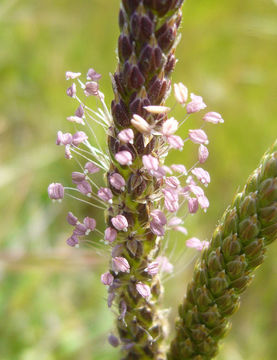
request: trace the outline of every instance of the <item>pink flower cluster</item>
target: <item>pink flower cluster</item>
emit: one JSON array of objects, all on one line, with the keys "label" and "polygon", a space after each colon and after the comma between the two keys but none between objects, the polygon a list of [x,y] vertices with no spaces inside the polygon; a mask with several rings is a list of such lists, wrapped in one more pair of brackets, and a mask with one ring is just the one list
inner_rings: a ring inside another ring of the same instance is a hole
[{"label": "pink flower cluster", "polygon": [[[94,130],[95,126],[99,126],[107,132],[112,124],[112,117],[104,101],[104,96],[99,89],[98,81],[102,76],[90,68],[86,76],[88,81],[84,83],[79,79],[80,73],[66,72],[66,79],[78,81],[85,97],[94,96],[101,102],[102,108],[97,111],[91,110],[77,95],[77,88],[74,82],[67,90],[67,95],[78,101],[79,105],[74,115],[66,118],[76,126],[82,126],[86,125],[90,132],[91,136],[82,131],[78,131],[73,134],[58,132],[56,144],[65,147],[65,158],[75,160],[80,167],[79,171],[72,172],[72,179],[73,187],[64,187],[59,183],[53,183],[49,185],[48,190],[49,197],[54,200],[62,200],[65,194],[102,210],[115,209],[109,221],[109,226],[102,232],[96,229],[96,220],[87,216],[81,223],[76,216],[69,212],[67,218],[68,223],[74,227],[73,233],[67,240],[67,244],[74,247],[78,246],[82,238],[92,232],[100,233],[104,243],[112,247],[112,270],[101,275],[102,284],[109,286],[109,293],[108,304],[111,305],[115,295],[113,289],[115,276],[119,273],[128,273],[132,271],[129,262],[122,254],[122,244],[116,241],[126,235],[132,240],[134,232],[125,214],[120,212],[118,204],[114,204],[114,194],[121,194],[126,190],[128,179],[117,171],[109,172],[111,161],[120,167],[132,170],[134,158],[128,146],[133,146],[136,133],[142,134],[145,148],[154,136],[159,138],[160,147],[149,154],[136,159],[136,166],[140,166],[139,172],[144,181],[155,182],[157,189],[149,196],[155,207],[150,214],[150,221],[145,224],[145,229],[158,237],[165,237],[167,230],[175,230],[187,235],[187,230],[183,225],[186,215],[180,215],[179,211],[185,204],[188,214],[194,214],[200,209],[207,210],[209,203],[202,186],[206,187],[210,182],[210,174],[200,166],[205,163],[209,155],[207,146],[209,142],[208,137],[203,127],[207,123],[218,124],[223,122],[221,115],[215,112],[208,112],[202,116],[203,125],[200,129],[189,129],[187,136],[183,137],[180,129],[184,121],[194,114],[206,108],[202,97],[191,93],[190,97],[191,101],[187,103],[189,94],[187,89],[182,83],[174,84],[174,93],[176,101],[186,109],[185,120],[180,122],[173,117],[168,117],[171,109],[164,106],[144,106],[150,117],[144,118],[137,114],[133,115],[129,127],[122,130],[117,134],[117,141],[122,145],[120,150],[115,153],[112,160],[107,150],[102,150]],[[198,146],[197,160],[189,170],[182,164],[165,165],[165,159],[168,152],[172,149],[182,150],[188,140]],[[172,265],[162,257],[149,264],[145,270],[149,275],[154,276],[160,271],[172,272]],[[138,281],[135,286],[139,295],[149,300],[151,296],[151,290],[148,285]],[[97,177],[92,176],[101,170],[108,172],[107,180],[108,186],[97,186]],[[187,242],[187,246],[200,250],[208,244],[192,237]],[[131,250],[135,243],[131,241],[129,245]],[[90,126],[90,121],[94,121],[94,125]],[[159,121],[154,120],[158,117]]]}]

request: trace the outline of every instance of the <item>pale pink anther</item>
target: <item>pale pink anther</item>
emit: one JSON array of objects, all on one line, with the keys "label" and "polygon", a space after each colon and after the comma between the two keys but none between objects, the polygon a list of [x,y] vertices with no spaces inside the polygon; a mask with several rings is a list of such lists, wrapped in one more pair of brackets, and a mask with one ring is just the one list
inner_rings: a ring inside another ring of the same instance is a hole
[{"label": "pale pink anther", "polygon": [[184,105],[186,102],[188,98],[188,90],[186,86],[180,82],[181,83],[175,84],[174,85],[174,93],[176,101],[182,105]]},{"label": "pale pink anther", "polygon": [[104,238],[106,242],[107,241],[111,243],[112,242],[116,240],[117,235],[117,231],[111,227],[109,227],[105,230],[104,234]]},{"label": "pale pink anther", "polygon": [[108,340],[109,344],[114,347],[118,347],[119,345],[119,339],[115,336],[111,334],[110,336],[109,334]]},{"label": "pale pink anther", "polygon": [[199,205],[197,198],[189,198],[188,201],[188,209],[190,214],[193,214],[197,212]]},{"label": "pale pink anther", "polygon": [[174,227],[174,230],[178,231],[185,235],[189,234],[188,233],[187,229],[185,227],[181,226],[178,226]]},{"label": "pale pink anther", "polygon": [[153,221],[150,222],[150,229],[153,234],[159,236],[164,236],[165,232],[165,230],[163,226],[163,225],[160,224],[153,220]]},{"label": "pale pink anther", "polygon": [[209,143],[208,138],[205,132],[201,129],[195,129],[193,130],[189,130],[189,139],[193,142],[197,144],[207,144]]},{"label": "pale pink anther", "polygon": [[168,107],[156,105],[151,105],[147,106],[144,106],[144,109],[148,111],[149,113],[156,114],[164,114],[169,112],[170,110],[170,108]]},{"label": "pale pink anther", "polygon": [[58,131],[57,136],[56,145],[70,145],[72,142],[73,137],[72,136],[70,133],[63,133],[60,131]]},{"label": "pale pink anther", "polygon": [[200,206],[204,211],[205,212],[206,212],[208,207],[209,207],[209,202],[208,198],[204,195],[199,197],[198,196],[198,201]]},{"label": "pale pink anther", "polygon": [[86,96],[97,96],[98,94],[99,86],[97,82],[93,81],[89,82],[86,82],[85,86],[84,93]]},{"label": "pale pink anther", "polygon": [[99,198],[106,202],[112,203],[113,194],[112,193],[110,189],[108,188],[101,187],[98,191],[97,194]]},{"label": "pale pink anther", "polygon": [[201,241],[197,238],[196,237],[192,237],[186,241],[186,246],[191,248],[195,248],[196,250],[201,251],[203,249],[208,247],[209,243],[208,241]]},{"label": "pale pink anther", "polygon": [[72,212],[68,212],[67,217],[67,221],[70,225],[74,226],[77,225],[78,221],[78,219]]},{"label": "pale pink anther", "polygon": [[190,96],[192,101],[188,103],[186,109],[188,114],[194,113],[206,108],[207,107],[205,103],[203,102],[203,98],[200,96],[195,95],[192,92]]},{"label": "pale pink anther", "polygon": [[172,273],[173,269],[173,265],[169,262],[167,257],[163,256],[158,256],[156,259],[156,260],[159,264],[160,266],[160,270],[161,272]]},{"label": "pale pink anther", "polygon": [[81,74],[80,72],[75,72],[67,71],[65,75],[66,76],[66,80],[74,79],[79,77]]},{"label": "pale pink anther", "polygon": [[210,177],[209,173],[205,170],[201,168],[195,168],[191,171],[194,176],[196,176],[197,179],[206,186],[210,183]]},{"label": "pale pink anther", "polygon": [[115,272],[129,272],[130,270],[130,266],[127,260],[123,257],[115,257],[112,259],[112,263],[113,269]]},{"label": "pale pink anther", "polygon": [[87,73],[87,80],[95,81],[99,81],[102,76],[102,75],[98,73],[92,68],[90,68]]},{"label": "pale pink anther", "polygon": [[184,142],[180,136],[175,135],[171,135],[167,137],[167,141],[171,147],[175,149],[182,150],[184,145]]},{"label": "pale pink anther", "polygon": [[123,150],[124,151],[119,151],[119,152],[115,154],[115,158],[118,162],[120,164],[124,166],[125,165],[131,165],[132,163],[132,155],[129,151]]},{"label": "pale pink anther", "polygon": [[58,183],[51,183],[48,187],[48,195],[51,200],[62,200],[64,197],[64,188],[62,184]]},{"label": "pale pink anther", "polygon": [[72,144],[76,146],[80,145],[82,143],[88,139],[88,137],[83,131],[79,131],[77,132],[73,135]]},{"label": "pale pink anther", "polygon": [[204,163],[207,159],[209,155],[209,152],[207,147],[201,144],[200,145],[198,149],[198,159],[200,163]]},{"label": "pale pink anther", "polygon": [[166,171],[162,168],[164,167],[159,166],[157,171],[151,170],[149,171],[151,175],[157,178],[157,179],[161,179],[165,177],[166,175]]},{"label": "pale pink anther", "polygon": [[93,218],[89,217],[85,217],[83,222],[87,229],[87,230],[92,231],[94,231],[96,227],[96,220]]},{"label": "pale pink anther", "polygon": [[168,136],[172,135],[177,131],[178,127],[179,124],[177,120],[172,117],[164,122],[162,126],[162,133],[164,136]]},{"label": "pale pink anther", "polygon": [[80,117],[76,116],[70,116],[66,118],[68,119],[67,120],[74,123],[78,124],[85,125],[85,124],[84,120]]},{"label": "pale pink anther", "polygon": [[65,158],[67,159],[71,159],[72,157],[70,147],[68,144],[66,147],[65,145]]},{"label": "pale pink anther", "polygon": [[127,231],[128,226],[128,222],[125,216],[121,215],[117,215],[117,216],[112,218],[111,220],[112,224],[117,230],[122,231]]},{"label": "pale pink anther", "polygon": [[96,173],[100,171],[100,168],[95,165],[95,164],[91,162],[87,162],[85,165],[85,172],[88,173],[92,174]]},{"label": "pale pink anther", "polygon": [[101,282],[105,285],[109,286],[113,284],[114,277],[113,276],[110,272],[105,272],[107,273],[103,273],[101,276]]},{"label": "pale pink anther", "polygon": [[171,164],[171,169],[174,171],[184,175],[187,175],[187,170],[185,166],[181,164],[173,164],[172,166]]},{"label": "pale pink anther", "polygon": [[140,116],[136,114],[134,114],[132,120],[131,118],[131,123],[140,133],[147,134],[151,133],[151,127],[145,119],[144,119]]},{"label": "pale pink anther", "polygon": [[167,221],[165,214],[160,210],[156,209],[154,210],[150,213],[150,214],[155,222],[160,224],[163,225],[161,226],[166,225]]},{"label": "pale pink anther", "polygon": [[78,184],[84,181],[85,181],[86,177],[84,173],[78,172],[72,172],[72,181],[74,184]]},{"label": "pale pink anther", "polygon": [[129,129],[125,129],[119,132],[118,137],[119,140],[124,143],[128,143],[133,144],[134,134],[133,130],[128,128]]},{"label": "pale pink anther", "polygon": [[76,95],[76,84],[74,83],[66,90],[66,94],[70,97],[75,97]]},{"label": "pale pink anther", "polygon": [[109,181],[112,186],[116,189],[118,190],[122,190],[123,191],[125,187],[126,183],[125,184],[125,179],[118,173],[113,173],[113,174],[109,176]]},{"label": "pale pink anther", "polygon": [[170,175],[174,174],[173,173],[170,167],[169,167],[165,165],[162,166],[162,167],[165,172]]},{"label": "pale pink anther", "polygon": [[85,225],[80,223],[77,223],[73,232],[74,235],[79,236],[83,236],[88,235],[89,232]]},{"label": "pale pink anther", "polygon": [[222,117],[219,113],[215,112],[209,112],[205,114],[203,118],[204,121],[207,122],[214,124],[224,123],[224,121]]},{"label": "pale pink anther", "polygon": [[198,198],[202,196],[204,196],[204,191],[201,187],[191,184],[187,187],[187,188]]},{"label": "pale pink anther", "polygon": [[170,201],[166,199],[165,198],[164,203],[165,207],[168,211],[173,213],[178,211],[179,207],[179,205],[178,201]]},{"label": "pale pink anther", "polygon": [[150,297],[151,295],[151,290],[149,286],[141,282],[139,282],[136,284],[136,288],[138,292],[142,297],[146,299]]},{"label": "pale pink anther", "polygon": [[181,219],[177,217],[175,217],[171,218],[168,222],[168,226],[171,227],[175,227],[183,223],[182,219]]},{"label": "pale pink anther", "polygon": [[143,164],[145,168],[149,171],[158,171],[159,165],[159,160],[151,155],[144,155],[142,158]]},{"label": "pale pink anther", "polygon": [[162,188],[162,192],[164,195],[165,199],[167,199],[167,200],[172,202],[177,201],[178,201],[179,195],[178,196],[178,191],[175,191],[177,190],[171,187],[167,187],[163,189]]},{"label": "pale pink anther", "polygon": [[167,186],[177,190],[179,188],[180,184],[180,182],[177,177],[173,176],[169,176],[171,177],[166,177],[165,179],[165,183]]},{"label": "pale pink anther", "polygon": [[148,273],[149,275],[154,276],[159,272],[159,268],[160,266],[158,262],[157,261],[153,261],[155,262],[150,263],[145,269],[144,271]]},{"label": "pale pink anther", "polygon": [[75,112],[75,116],[80,117],[78,118],[83,118],[84,116],[84,109],[81,103],[78,108],[77,108]]},{"label": "pale pink anther", "polygon": [[69,246],[74,247],[79,247],[79,240],[77,236],[75,235],[73,235],[67,239],[66,242]]},{"label": "pale pink anther", "polygon": [[89,196],[91,194],[92,190],[90,183],[86,181],[82,181],[82,182],[77,184],[77,189],[83,194]]}]

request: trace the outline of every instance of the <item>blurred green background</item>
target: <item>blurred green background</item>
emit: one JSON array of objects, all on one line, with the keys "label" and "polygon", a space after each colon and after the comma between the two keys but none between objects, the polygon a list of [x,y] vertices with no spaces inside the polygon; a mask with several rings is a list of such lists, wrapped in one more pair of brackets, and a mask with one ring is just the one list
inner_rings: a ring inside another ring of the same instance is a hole
[{"label": "blurred green background", "polygon": [[[75,168],[73,163],[64,160],[63,150],[55,146],[56,130],[71,131],[71,126],[64,120],[75,110],[75,104],[65,95],[66,83],[64,76],[66,70],[86,72],[91,66],[102,74],[101,86],[109,104],[112,98],[109,72],[113,72],[116,66],[115,49],[118,35],[117,16],[119,1],[115,0],[0,0],[0,229],[1,248],[0,257],[0,360],[82,360],[119,359],[118,351],[108,346],[106,338],[113,326],[113,314],[106,308],[106,290],[98,278],[108,264],[108,253],[99,253],[92,248],[83,246],[78,250],[69,248],[64,242],[71,230],[65,220],[67,210],[72,210],[81,217],[89,211],[78,203],[68,201],[53,205],[48,199],[46,191],[49,182],[56,181],[70,184],[70,172]],[[182,29],[182,39],[177,52],[179,60],[172,81],[182,81],[194,92],[203,96],[210,109],[222,113],[225,120],[224,126],[208,126],[210,157],[205,168],[211,172],[212,182],[207,191],[211,204],[207,213],[194,216],[186,223],[190,234],[204,239],[210,237],[213,228],[238,186],[243,184],[249,173],[254,169],[263,153],[277,136],[277,1],[267,0],[186,0]],[[241,308],[233,320],[233,327],[217,360],[264,360],[276,358],[277,346],[277,262],[277,244],[270,247],[265,265],[257,271],[255,280],[243,300]],[[195,253],[187,251],[176,264],[176,276],[166,281],[165,306],[172,306],[171,319],[175,317],[177,303],[181,300],[193,267],[191,263]],[[192,163],[196,157],[194,147],[183,153],[173,152],[174,162]],[[175,262],[183,248],[185,239],[174,234],[169,241],[177,246],[171,260]],[[103,218],[97,213],[99,228],[103,229]],[[196,128],[200,124],[196,116],[190,126]],[[182,109],[175,115],[182,119]],[[99,132],[102,144],[106,138]]]}]

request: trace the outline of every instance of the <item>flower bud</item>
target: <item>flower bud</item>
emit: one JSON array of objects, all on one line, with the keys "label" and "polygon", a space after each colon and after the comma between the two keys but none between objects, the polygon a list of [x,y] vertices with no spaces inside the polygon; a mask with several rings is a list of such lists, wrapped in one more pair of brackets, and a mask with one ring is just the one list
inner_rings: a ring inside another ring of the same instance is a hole
[{"label": "flower bud", "polygon": [[109,272],[105,272],[107,273],[103,273],[101,276],[101,282],[105,285],[109,286],[112,285],[114,279],[113,275]]},{"label": "flower bud", "polygon": [[108,227],[105,231],[104,235],[104,239],[109,242],[111,243],[112,242],[116,240],[117,235],[117,231],[111,227]]},{"label": "flower bud", "polygon": [[50,199],[55,200],[62,200],[64,197],[64,188],[62,184],[58,183],[51,183],[48,187],[48,195]]},{"label": "flower bud", "polygon": [[112,224],[117,230],[122,231],[127,231],[128,226],[128,222],[125,216],[121,215],[117,215],[117,216],[112,218],[111,220]]},{"label": "flower bud", "polygon": [[113,174],[109,176],[109,181],[112,186],[116,189],[118,190],[122,190],[123,191],[125,187],[126,183],[125,184],[125,179],[118,173],[113,173]]}]

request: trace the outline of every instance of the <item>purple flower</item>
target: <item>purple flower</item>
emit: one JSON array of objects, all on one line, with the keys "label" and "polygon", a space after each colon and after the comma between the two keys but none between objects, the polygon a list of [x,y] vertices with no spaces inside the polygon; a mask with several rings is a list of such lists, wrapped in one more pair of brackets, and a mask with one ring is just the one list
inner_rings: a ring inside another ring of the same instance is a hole
[{"label": "purple flower", "polygon": [[86,96],[97,96],[98,94],[99,86],[97,82],[93,81],[89,82],[86,82],[85,86],[84,93]]},{"label": "purple flower", "polygon": [[167,137],[167,141],[171,147],[175,149],[182,150],[184,145],[184,143],[180,136],[175,135],[171,135]]},{"label": "purple flower", "polygon": [[81,74],[80,72],[75,72],[67,71],[65,75],[66,76],[66,80],[78,78]]},{"label": "purple flower", "polygon": [[168,136],[172,135],[177,131],[178,127],[178,121],[173,118],[170,118],[163,123],[162,128],[162,133],[164,136]]},{"label": "purple flower", "polygon": [[67,239],[66,242],[69,246],[74,247],[78,247],[79,245],[79,240],[77,236],[75,235],[73,235]]},{"label": "purple flower", "polygon": [[154,261],[155,262],[150,263],[145,269],[144,271],[148,273],[149,275],[154,276],[159,272],[159,266],[160,266],[158,262]]},{"label": "purple flower", "polygon": [[77,184],[77,189],[84,195],[90,196],[89,195],[91,194],[92,190],[91,185],[86,181],[82,181],[82,182]]},{"label": "purple flower", "polygon": [[164,225],[166,225],[167,221],[165,214],[160,210],[156,209],[157,210],[153,210],[150,214],[155,222],[163,226]]},{"label": "purple flower", "polygon": [[57,136],[56,145],[70,145],[72,142],[73,137],[72,136],[70,133],[66,133],[64,134],[60,131],[58,131]]},{"label": "purple flower", "polygon": [[85,165],[85,172],[92,174],[96,173],[100,171],[100,168],[95,165],[95,164],[91,162],[87,162]]},{"label": "purple flower", "polygon": [[198,180],[206,186],[210,183],[210,176],[208,172],[201,168],[195,168],[191,171],[193,175],[195,175]]},{"label": "purple flower", "polygon": [[153,234],[161,237],[164,236],[165,232],[165,230],[163,226],[164,225],[160,225],[162,224],[155,221],[153,219],[150,223],[150,229]]},{"label": "purple flower", "polygon": [[72,172],[72,181],[74,184],[78,184],[86,180],[84,179],[86,178],[84,174],[79,172]]},{"label": "purple flower", "polygon": [[87,73],[87,80],[95,81],[99,81],[102,76],[102,75],[98,73],[92,68],[90,68]]},{"label": "purple flower", "polygon": [[159,162],[157,158],[156,158],[151,155],[144,155],[142,158],[143,164],[144,166],[149,172],[154,171],[158,171],[159,166]]},{"label": "purple flower", "polygon": [[109,334],[108,340],[109,344],[114,347],[118,347],[119,345],[119,339],[115,336],[111,334],[110,336]]},{"label": "purple flower", "polygon": [[67,219],[67,221],[70,225],[74,226],[78,223],[78,219],[72,212],[68,212]]},{"label": "purple flower", "polygon": [[51,183],[48,187],[48,194],[50,199],[55,200],[62,200],[64,197],[64,188],[62,184],[58,183]]},{"label": "purple flower", "polygon": [[70,97],[75,97],[76,95],[76,84],[74,83],[66,90],[66,94]]},{"label": "purple flower", "polygon": [[77,132],[73,135],[72,144],[76,146],[80,145],[82,143],[88,139],[88,137],[83,131],[79,131]]},{"label": "purple flower", "polygon": [[185,166],[181,164],[173,164],[172,166],[171,164],[171,169],[176,172],[180,173],[184,175],[187,175],[187,171]]},{"label": "purple flower", "polygon": [[197,212],[199,203],[198,202],[197,198],[189,198],[188,201],[188,209],[190,214],[193,214]]},{"label": "purple flower", "polygon": [[194,113],[206,108],[207,107],[205,103],[203,102],[203,98],[192,93],[191,95],[191,99],[192,101],[188,103],[186,109],[188,114]]},{"label": "purple flower", "polygon": [[96,220],[93,218],[89,217],[85,217],[84,221],[83,221],[85,226],[87,230],[92,231],[94,231],[96,227]]}]

